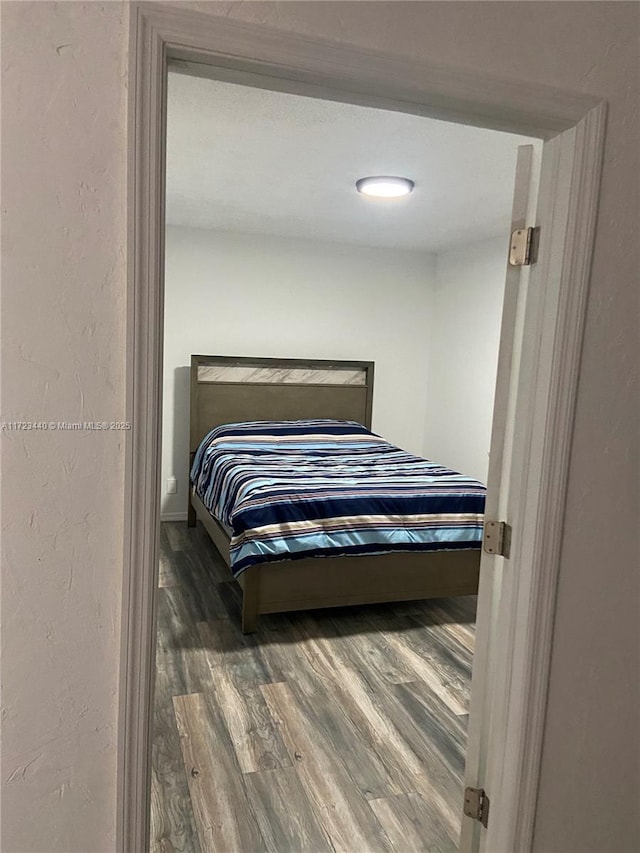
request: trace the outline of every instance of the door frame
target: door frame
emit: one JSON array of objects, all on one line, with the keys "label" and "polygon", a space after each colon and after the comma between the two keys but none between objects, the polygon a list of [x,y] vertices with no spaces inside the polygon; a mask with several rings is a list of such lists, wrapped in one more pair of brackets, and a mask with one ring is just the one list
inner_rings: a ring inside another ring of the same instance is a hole
[{"label": "door frame", "polygon": [[[542,159],[548,185],[537,209],[551,247],[535,274],[538,304],[536,343],[529,355],[536,384],[528,390],[531,415],[527,428],[528,463],[522,474],[519,499],[528,510],[519,528],[518,560],[510,560],[511,583],[497,614],[514,643],[499,659],[481,704],[472,690],[473,707],[489,704],[497,722],[491,733],[490,756],[493,782],[491,823],[482,845],[494,853],[525,851],[531,848],[542,745],[566,488],[603,151],[606,104],[592,97],[467,70],[441,66],[203,14],[166,3],[130,3],[130,37],[128,155],[126,418],[133,425],[126,437],[123,593],[117,783],[117,849],[123,853],[149,853],[150,767],[155,656],[156,591],[159,521],[163,338],[164,198],[167,63],[171,62],[192,73],[268,88],[420,115],[560,142],[563,156]],[[467,769],[467,784],[484,785],[480,768]]]}]

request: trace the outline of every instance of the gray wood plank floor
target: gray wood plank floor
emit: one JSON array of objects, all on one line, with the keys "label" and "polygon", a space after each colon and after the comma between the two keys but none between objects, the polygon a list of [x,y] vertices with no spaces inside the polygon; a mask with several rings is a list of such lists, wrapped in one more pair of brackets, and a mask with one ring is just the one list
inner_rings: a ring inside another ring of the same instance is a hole
[{"label": "gray wood plank floor", "polygon": [[151,853],[400,853],[456,851],[459,832],[476,601],[473,597],[262,616],[258,633],[244,637],[240,630],[240,597],[237,585],[201,526],[189,529],[185,523],[167,522],[161,525],[157,666],[153,745]]}]

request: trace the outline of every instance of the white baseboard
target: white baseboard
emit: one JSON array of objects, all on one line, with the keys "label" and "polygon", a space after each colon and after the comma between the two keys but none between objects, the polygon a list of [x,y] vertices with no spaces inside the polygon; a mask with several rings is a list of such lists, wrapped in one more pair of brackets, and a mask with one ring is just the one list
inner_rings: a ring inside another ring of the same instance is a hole
[{"label": "white baseboard", "polygon": [[161,513],[160,522],[170,521],[187,521],[187,512],[169,512],[167,513]]}]

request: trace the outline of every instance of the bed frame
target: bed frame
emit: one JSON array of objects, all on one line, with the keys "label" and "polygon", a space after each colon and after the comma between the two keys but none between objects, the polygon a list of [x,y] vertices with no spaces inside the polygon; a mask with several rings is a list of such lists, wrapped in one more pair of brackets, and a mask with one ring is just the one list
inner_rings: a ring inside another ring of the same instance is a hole
[{"label": "bed frame", "polygon": [[[190,435],[190,464],[200,442],[213,427],[229,422],[276,419],[329,418],[356,420],[371,429],[374,366],[372,362],[258,358],[191,355]],[[372,556],[313,558],[251,566],[237,580],[243,592],[242,629],[245,634],[256,631],[259,614],[319,608],[477,594],[480,558],[479,549],[425,553],[396,553]],[[198,496],[190,488],[188,524],[193,527],[199,519],[228,566],[230,541],[226,531],[208,511]]]}]

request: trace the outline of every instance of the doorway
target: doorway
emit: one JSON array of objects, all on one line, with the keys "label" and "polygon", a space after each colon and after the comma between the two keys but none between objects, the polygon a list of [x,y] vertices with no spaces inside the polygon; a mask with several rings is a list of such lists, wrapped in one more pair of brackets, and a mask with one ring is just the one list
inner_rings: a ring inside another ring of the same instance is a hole
[{"label": "doorway", "polygon": [[[196,16],[175,12],[169,37],[166,12],[138,11],[140,42],[135,54],[137,96],[133,113],[138,130],[135,138],[146,143],[133,146],[137,180],[133,182],[132,305],[131,393],[130,408],[136,418],[129,451],[129,523],[127,563],[146,567],[144,571],[130,573],[125,596],[124,688],[121,762],[121,838],[125,850],[146,849],[145,830],[140,821],[147,801],[148,715],[153,652],[154,595],[153,590],[157,522],[147,496],[159,493],[157,464],[159,396],[159,320],[161,316],[162,228],[162,154],[161,129],[164,119],[161,96],[164,84],[165,56],[156,50],[159,43],[173,46],[166,52],[192,60],[196,52],[229,68],[230,43],[238,56],[247,56],[246,29],[241,33],[233,27],[210,27]],[[543,346],[526,355],[537,379],[527,444],[530,471],[540,471],[543,477],[529,478],[529,500],[535,497],[535,512],[525,513],[526,500],[514,525],[514,545],[538,528],[565,485],[567,430],[574,398],[566,389],[574,388],[581,327],[579,319],[586,280],[602,132],[603,109],[587,99],[566,108],[548,108],[539,92],[523,90],[522,86],[497,91],[490,81],[464,81],[477,91],[480,107],[472,121],[558,139],[543,161],[541,220],[550,222],[550,239],[538,272],[543,287],[528,306],[528,315],[544,294],[542,309],[532,315],[541,326]],[[522,702],[544,694],[544,677],[548,661],[531,649],[532,608],[523,606],[517,584],[501,598],[500,607],[514,616],[523,608],[512,655],[495,663],[497,674],[482,697],[498,700],[501,724],[522,718]],[[416,85],[401,75],[384,87],[376,77],[384,62],[367,58],[357,71],[333,75],[333,93],[359,91],[359,98],[403,101]],[[558,535],[546,539],[547,563],[542,563],[539,543],[524,555],[536,570],[526,575],[526,584],[548,619],[552,606]],[[468,88],[463,96],[455,74],[440,81],[437,97],[427,82],[421,84],[423,110],[453,119],[468,115]],[[274,76],[289,37],[280,44],[261,42],[258,30],[250,48],[255,59],[250,76],[260,64]],[[516,769],[536,748],[537,726],[519,731],[518,748],[502,754],[502,768]],[[298,66],[312,79],[314,62],[324,66],[329,46],[310,47]],[[500,811],[488,832],[520,832],[513,824],[513,810]],[[526,689],[516,696],[509,692],[510,679],[501,677],[515,666],[525,675]],[[563,263],[568,251],[571,257],[579,245],[581,265],[574,269]],[[557,440],[539,447],[539,436],[551,434]],[[532,771],[523,777],[530,787],[538,765],[534,759]],[[532,814],[534,799],[529,791],[525,813]],[[477,773],[495,772],[490,759]],[[481,731],[487,718],[482,712],[475,716]],[[577,126],[580,132],[567,135],[559,132]],[[563,358],[553,359],[560,343]],[[488,746],[488,759],[499,758]],[[550,431],[547,417],[551,410],[553,426]]]},{"label": "doorway", "polygon": [[[459,835],[476,606],[475,596],[449,596],[374,606],[302,611],[260,619],[256,635],[241,635],[241,591],[202,527],[187,528],[191,354],[290,359],[369,359],[374,365],[372,430],[398,447],[486,484],[517,147],[537,140],[401,114],[170,72],[168,86],[162,498],[152,808],[152,849],[182,843],[208,850],[327,849],[456,849]],[[366,173],[396,174],[401,170],[412,177],[414,192],[403,200],[369,200],[356,193],[356,181]],[[295,799],[295,818],[285,805]],[[326,560],[314,570],[326,574]]]}]

